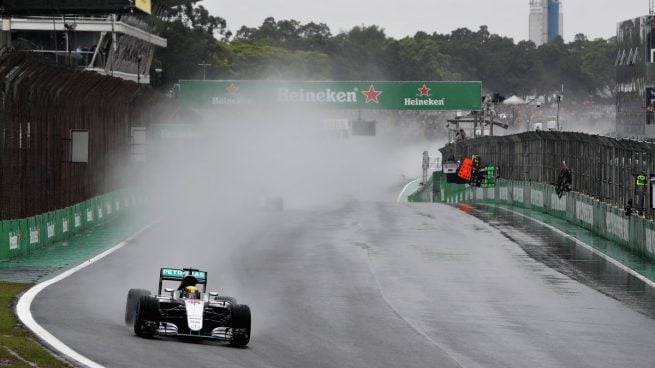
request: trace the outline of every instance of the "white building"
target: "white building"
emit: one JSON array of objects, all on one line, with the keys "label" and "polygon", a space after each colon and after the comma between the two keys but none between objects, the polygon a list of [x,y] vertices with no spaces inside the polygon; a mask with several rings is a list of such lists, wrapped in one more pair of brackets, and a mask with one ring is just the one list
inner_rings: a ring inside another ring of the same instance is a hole
[{"label": "white building", "polygon": [[529,31],[529,38],[537,47],[553,40],[558,36],[563,37],[563,23],[562,0],[530,0]]},{"label": "white building", "polygon": [[[156,47],[167,47],[167,40],[157,35],[158,28],[154,19],[165,15],[168,8],[190,2],[187,0],[160,0],[151,5],[150,0],[143,2],[148,5],[146,11],[136,5],[135,0],[75,0],[57,1],[47,0],[13,1],[9,2],[0,0],[0,48],[10,48],[29,51],[36,53],[57,64],[63,64],[108,75],[146,84],[150,82],[149,72]],[[153,14],[150,20],[147,14]]]}]

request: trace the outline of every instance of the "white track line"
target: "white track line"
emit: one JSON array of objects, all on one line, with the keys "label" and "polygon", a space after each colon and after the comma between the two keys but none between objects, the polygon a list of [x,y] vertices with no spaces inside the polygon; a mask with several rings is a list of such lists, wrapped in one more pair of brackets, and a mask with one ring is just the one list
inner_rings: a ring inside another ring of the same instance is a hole
[{"label": "white track line", "polygon": [[396,202],[401,202],[401,200],[404,194],[408,187],[417,181],[422,180],[419,178],[416,179],[408,183],[403,189],[398,196]]},{"label": "white track line", "polygon": [[367,253],[367,261],[370,273],[374,279],[379,292],[386,305],[391,309],[393,313],[412,329],[416,333],[445,354],[449,358],[460,367],[465,367],[459,360],[433,339],[408,319],[402,315],[398,309],[393,305],[387,296],[377,275],[372,264],[371,253],[370,249]]},{"label": "white track line", "polygon": [[96,262],[123,247],[130,241],[149,228],[153,224],[149,224],[134,235],[102,253],[86,261],[79,265],[60,274],[53,278],[38,284],[31,288],[21,296],[16,305],[16,313],[21,322],[37,336],[55,350],[69,359],[89,368],[104,368],[103,366],[95,362],[80,354],[62,342],[37,323],[33,318],[30,308],[33,301],[36,296],[47,287],[60,281],[66,278],[80,270]]},{"label": "white track line", "polygon": [[637,278],[646,284],[655,289],[655,282],[651,280],[617,260],[613,258],[582,241],[571,235],[564,232],[553,226],[531,217],[507,208],[490,204],[485,204],[485,205],[516,214],[523,217],[531,220],[550,229],[555,232],[567,238],[572,240],[577,244],[598,255],[619,268]]}]

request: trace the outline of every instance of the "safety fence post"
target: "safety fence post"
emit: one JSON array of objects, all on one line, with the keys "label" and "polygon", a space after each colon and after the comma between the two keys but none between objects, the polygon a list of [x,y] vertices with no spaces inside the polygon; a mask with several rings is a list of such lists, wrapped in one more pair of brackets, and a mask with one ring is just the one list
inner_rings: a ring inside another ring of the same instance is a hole
[{"label": "safety fence post", "polygon": [[9,259],[9,249],[10,245],[9,232],[9,221],[0,221],[0,261]]},{"label": "safety fence post", "polygon": [[63,225],[63,223],[66,217],[66,209],[68,208],[64,208],[57,211],[56,210],[55,227],[55,242],[57,242],[63,240],[65,235]]},{"label": "safety fence post", "polygon": [[655,259],[655,225],[653,222],[647,221],[640,219],[644,225],[643,224],[644,230],[644,243],[645,251],[651,259]]},{"label": "safety fence post", "polygon": [[[647,222],[644,218],[635,216],[628,216],[629,226],[628,243],[634,245],[638,253],[644,256],[649,257],[653,257],[652,249],[648,247],[647,240],[647,228],[646,226]],[[622,212],[621,215],[625,216]]]}]

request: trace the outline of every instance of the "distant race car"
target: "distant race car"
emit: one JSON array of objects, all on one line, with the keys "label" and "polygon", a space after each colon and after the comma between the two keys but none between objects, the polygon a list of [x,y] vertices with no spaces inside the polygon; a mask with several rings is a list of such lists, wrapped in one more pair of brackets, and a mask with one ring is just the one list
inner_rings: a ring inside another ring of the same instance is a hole
[{"label": "distant race car", "polygon": [[[141,289],[130,289],[127,296],[125,319],[126,323],[133,326],[135,334],[141,337],[150,337],[156,335],[216,340],[229,342],[232,346],[244,346],[249,343],[251,330],[251,315],[249,306],[244,304],[237,304],[236,299],[232,297],[220,296],[215,292],[206,293],[207,277],[207,272],[189,268],[178,269],[168,268],[160,268],[158,295],[151,295],[150,291]],[[176,288],[165,288],[162,295],[162,286],[165,281],[174,281],[179,283]],[[202,285],[202,292],[196,287]]]}]

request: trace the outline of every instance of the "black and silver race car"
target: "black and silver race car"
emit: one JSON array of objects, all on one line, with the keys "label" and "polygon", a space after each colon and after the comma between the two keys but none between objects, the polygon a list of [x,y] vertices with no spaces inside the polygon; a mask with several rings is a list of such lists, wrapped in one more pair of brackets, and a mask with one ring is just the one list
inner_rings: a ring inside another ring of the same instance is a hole
[{"label": "black and silver race car", "polygon": [[[214,292],[206,293],[207,277],[207,272],[189,268],[178,269],[168,268],[160,268],[158,295],[151,295],[150,291],[142,289],[130,289],[127,298],[125,317],[126,324],[133,326],[135,334],[141,337],[151,337],[155,335],[196,338],[226,341],[235,346],[244,346],[249,343],[251,330],[251,314],[248,305],[236,303],[236,299],[232,297],[220,296]],[[165,288],[162,295],[162,286],[165,281],[173,281],[179,284],[174,288]],[[195,287],[202,286],[202,291]]]}]

